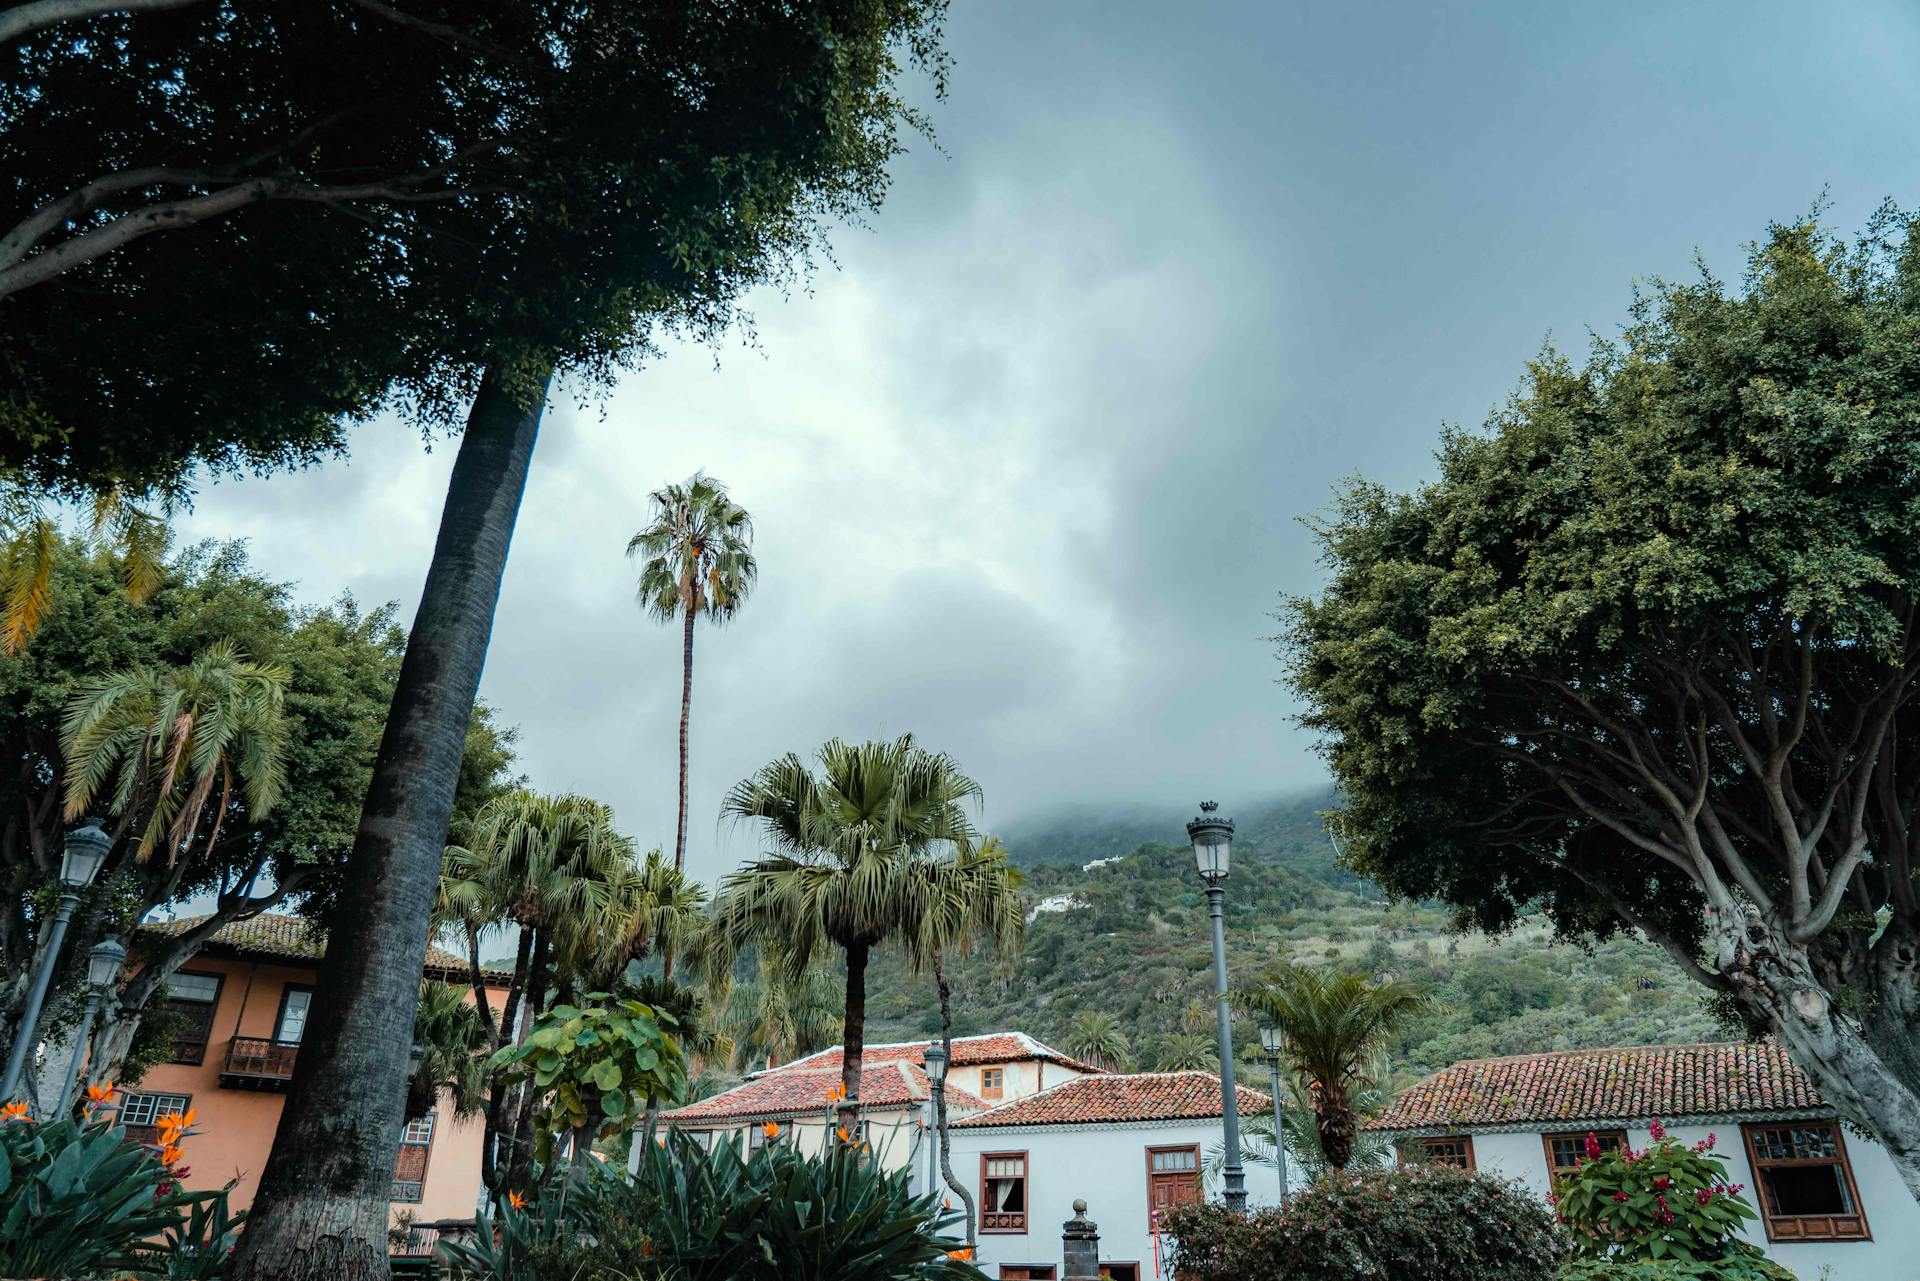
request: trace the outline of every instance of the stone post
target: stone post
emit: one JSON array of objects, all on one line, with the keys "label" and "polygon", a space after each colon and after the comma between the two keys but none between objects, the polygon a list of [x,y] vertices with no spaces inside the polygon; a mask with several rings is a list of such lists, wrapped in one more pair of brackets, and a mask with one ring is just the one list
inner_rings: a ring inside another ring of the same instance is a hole
[{"label": "stone post", "polygon": [[1087,1218],[1087,1202],[1081,1198],[1073,1201],[1074,1217],[1063,1224],[1063,1281],[1099,1281],[1099,1238],[1096,1223]]}]

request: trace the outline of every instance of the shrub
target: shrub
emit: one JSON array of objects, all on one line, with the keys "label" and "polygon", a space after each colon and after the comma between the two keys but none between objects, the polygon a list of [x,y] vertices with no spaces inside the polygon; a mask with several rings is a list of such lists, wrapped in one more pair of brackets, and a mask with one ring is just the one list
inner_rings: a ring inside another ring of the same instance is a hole
[{"label": "shrub", "polygon": [[[111,1094],[111,1087],[92,1087],[84,1115],[37,1123],[19,1103],[0,1110],[0,1247],[0,1276],[81,1278],[108,1274],[149,1276],[194,1275],[176,1270],[175,1246],[191,1251],[205,1245],[213,1224],[226,1233],[235,1222],[225,1212],[225,1192],[180,1192],[182,1143],[191,1133],[191,1115],[162,1117],[160,1144],[138,1144],[113,1119],[112,1109],[100,1107]],[[158,1246],[147,1242],[165,1236]]]},{"label": "shrub", "polygon": [[1726,1163],[1714,1150],[1716,1142],[1712,1135],[1690,1148],[1669,1137],[1657,1119],[1650,1126],[1654,1145],[1640,1153],[1624,1148],[1603,1152],[1595,1136],[1587,1137],[1587,1158],[1558,1184],[1557,1212],[1572,1234],[1575,1251],[1582,1256],[1627,1262],[1673,1260],[1685,1263],[1750,1259],[1758,1253],[1738,1236],[1742,1226],[1758,1217],[1740,1194],[1744,1185],[1730,1185]]},{"label": "shrub", "polygon": [[1261,1210],[1242,1218],[1214,1205],[1184,1206],[1163,1215],[1163,1227],[1174,1239],[1173,1271],[1185,1281],[1536,1281],[1551,1276],[1568,1249],[1548,1212],[1535,1197],[1504,1181],[1445,1166],[1413,1164],[1388,1171],[1331,1171],[1292,1199],[1286,1210]]},{"label": "shrub", "polygon": [[1579,1258],[1568,1262],[1555,1276],[1555,1281],[1795,1281],[1793,1273],[1755,1253],[1711,1261],[1650,1260],[1628,1261],[1592,1258]]}]

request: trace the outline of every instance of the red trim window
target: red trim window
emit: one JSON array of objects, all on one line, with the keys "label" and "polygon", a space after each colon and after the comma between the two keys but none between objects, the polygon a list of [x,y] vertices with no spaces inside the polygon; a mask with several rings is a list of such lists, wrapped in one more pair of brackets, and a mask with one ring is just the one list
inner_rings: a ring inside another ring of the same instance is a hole
[{"label": "red trim window", "polygon": [[1833,1122],[1801,1122],[1788,1124],[1742,1126],[1756,1185],[1755,1194],[1770,1241],[1831,1240],[1871,1240],[1841,1131]]},{"label": "red trim window", "polygon": [[980,1231],[987,1233],[1025,1233],[1028,1229],[1029,1186],[1028,1171],[1028,1153],[1022,1152],[984,1153],[981,1158],[981,1188],[982,1198]]}]

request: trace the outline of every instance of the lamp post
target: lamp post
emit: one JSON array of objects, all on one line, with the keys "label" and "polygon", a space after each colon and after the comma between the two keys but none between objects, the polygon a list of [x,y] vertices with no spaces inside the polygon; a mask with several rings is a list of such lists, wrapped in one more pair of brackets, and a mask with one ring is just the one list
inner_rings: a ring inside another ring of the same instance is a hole
[{"label": "lamp post", "polygon": [[1244,1212],[1247,1198],[1242,1167],[1225,954],[1222,883],[1229,873],[1233,821],[1217,816],[1217,803],[1210,801],[1201,803],[1201,815],[1186,826],[1199,874],[1205,883],[1211,921],[1217,1005],[1217,1023],[1225,1139],[1224,1202],[1230,1211]]},{"label": "lamp post", "polygon": [[1288,1176],[1284,1124],[1285,1107],[1281,1074],[1281,1053],[1284,1042],[1284,1031],[1276,1022],[1262,1022],[1259,1034],[1270,1068],[1274,1114],[1275,1152],[1278,1171],[1280,1206],[1284,1208],[1288,1198]]},{"label": "lamp post", "polygon": [[924,1069],[930,1083],[929,1106],[929,1128],[932,1140],[930,1145],[928,1167],[928,1195],[936,1195],[940,1181],[940,1149],[942,1137],[939,1126],[940,1108],[939,1104],[949,1066],[948,1052],[939,1040],[928,1042],[924,1055]]},{"label": "lamp post", "polygon": [[76,1084],[79,1080],[96,1016],[107,995],[118,981],[127,953],[126,945],[117,937],[109,936],[101,940],[90,950],[88,976],[89,994],[75,1044],[70,1066],[64,1079],[60,1101],[53,1115],[57,1118],[65,1116],[71,1105]]},{"label": "lamp post", "polygon": [[88,819],[83,825],[66,833],[59,879],[62,889],[54,917],[40,949],[39,961],[30,983],[28,1000],[14,1034],[14,1039],[0,1083],[0,1102],[15,1098],[29,1053],[37,1041],[38,1020],[66,932],[82,892],[92,884],[113,845],[113,839],[99,827],[97,819]]}]

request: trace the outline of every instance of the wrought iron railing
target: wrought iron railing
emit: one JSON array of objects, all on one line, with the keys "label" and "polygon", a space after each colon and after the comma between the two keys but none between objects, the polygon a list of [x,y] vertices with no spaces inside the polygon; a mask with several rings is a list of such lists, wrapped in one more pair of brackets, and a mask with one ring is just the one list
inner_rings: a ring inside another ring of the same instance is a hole
[{"label": "wrought iron railing", "polygon": [[423,1198],[424,1184],[420,1181],[408,1181],[394,1180],[392,1184],[390,1201],[402,1203],[419,1203]]}]

